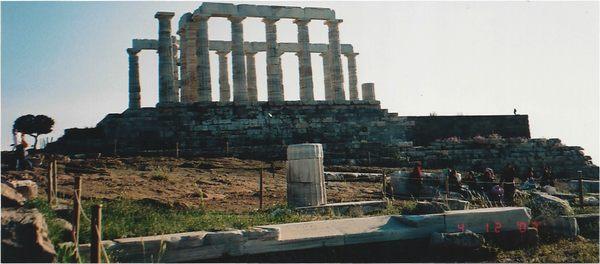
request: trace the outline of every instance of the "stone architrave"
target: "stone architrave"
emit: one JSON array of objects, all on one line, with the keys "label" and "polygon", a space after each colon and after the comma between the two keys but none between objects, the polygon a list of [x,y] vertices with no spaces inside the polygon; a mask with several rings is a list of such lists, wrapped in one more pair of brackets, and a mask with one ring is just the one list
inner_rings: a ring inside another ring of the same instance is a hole
[{"label": "stone architrave", "polygon": [[234,102],[240,103],[244,103],[248,102],[247,82],[246,75],[243,34],[243,26],[242,22],[246,17],[242,17],[232,16],[228,18],[231,23],[232,44],[231,45],[232,60],[233,82],[233,96]]},{"label": "stone architrave", "polygon": [[293,22],[297,24],[298,30],[298,38],[299,50],[297,54],[299,61],[300,101],[307,102],[314,101],[314,93],[311,61],[310,42],[309,37],[308,24],[311,20],[307,19],[303,20],[298,19]]},{"label": "stone architrave", "polygon": [[334,94],[336,94],[332,91],[331,80],[331,74],[329,64],[330,59],[328,57],[328,53],[320,53],[321,58],[322,57],[324,76],[324,86],[325,100],[329,101],[333,101],[334,99]]},{"label": "stone architrave", "polygon": [[347,57],[348,67],[349,92],[350,100],[359,100],[357,82],[357,74],[356,57],[359,53],[345,53],[344,55]]},{"label": "stone architrave", "polygon": [[173,75],[174,71],[172,39],[171,38],[171,20],[174,15],[174,12],[157,12],[155,16],[159,21],[158,56],[159,54],[159,103],[166,103],[175,102],[175,98],[173,98],[174,90],[174,77]]},{"label": "stone architrave", "polygon": [[248,98],[250,102],[256,102],[258,101],[257,94],[257,82],[256,71],[255,58],[256,52],[246,52],[245,55],[246,55],[247,77],[247,82]]},{"label": "stone architrave", "polygon": [[282,81],[282,73],[280,53],[278,49],[277,38],[277,31],[276,22],[280,19],[269,18],[265,18],[262,20],[265,24],[266,34],[267,77],[268,101],[279,102],[284,101],[284,95]]},{"label": "stone architrave", "polygon": [[141,51],[138,49],[128,48],[127,52],[129,56],[129,109],[139,109],[141,106],[140,100],[141,98],[140,93],[141,91],[139,75],[139,60],[138,53]]},{"label": "stone architrave", "polygon": [[219,102],[230,102],[231,98],[231,94],[229,81],[228,64],[228,60],[227,55],[230,51],[217,51],[216,53],[219,58],[219,91],[220,95]]},{"label": "stone architrave", "polygon": [[343,73],[341,55],[341,50],[339,34],[339,24],[342,20],[337,19],[335,20],[328,20],[324,23],[328,26],[329,50],[329,65],[331,76],[331,84],[332,88],[335,92],[335,101],[345,101],[345,93],[343,87]]},{"label": "stone architrave", "polygon": [[208,21],[209,17],[203,16],[193,16],[193,24],[197,24],[196,50],[197,66],[197,72],[196,76],[197,80],[196,85],[198,101],[203,102],[208,102],[212,101],[212,96],[210,66],[209,48],[208,27]]}]

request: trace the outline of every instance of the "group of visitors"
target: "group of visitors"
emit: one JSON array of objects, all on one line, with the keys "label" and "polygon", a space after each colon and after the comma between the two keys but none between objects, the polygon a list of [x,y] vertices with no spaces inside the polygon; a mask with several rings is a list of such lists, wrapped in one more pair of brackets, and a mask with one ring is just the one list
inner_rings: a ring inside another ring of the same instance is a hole
[{"label": "group of visitors", "polygon": [[[467,186],[469,190],[476,191],[480,191],[487,194],[495,198],[502,199],[508,204],[512,204],[516,188],[515,183],[515,179],[519,179],[523,183],[522,188],[526,183],[533,184],[539,182],[541,186],[549,185],[554,187],[555,179],[549,166],[544,166],[543,171],[541,176],[537,177],[533,168],[529,168],[521,177],[518,177],[517,168],[511,164],[507,164],[503,170],[498,181],[493,169],[486,167],[478,180],[475,171],[469,171],[463,178],[453,166],[446,170],[449,191],[461,193],[465,191],[463,186]],[[413,196],[419,196],[423,189],[423,175],[421,162],[417,162],[409,176],[409,190]]]}]

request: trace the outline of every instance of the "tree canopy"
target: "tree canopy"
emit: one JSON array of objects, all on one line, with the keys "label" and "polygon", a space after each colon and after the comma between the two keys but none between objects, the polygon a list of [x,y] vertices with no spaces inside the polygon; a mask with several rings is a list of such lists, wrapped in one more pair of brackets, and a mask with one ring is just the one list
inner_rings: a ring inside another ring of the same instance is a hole
[{"label": "tree canopy", "polygon": [[24,115],[16,119],[12,128],[22,133],[27,134],[35,138],[34,149],[37,145],[38,136],[43,134],[47,134],[52,132],[54,124],[54,120],[48,116],[42,115],[37,115],[27,114],[29,115]]}]

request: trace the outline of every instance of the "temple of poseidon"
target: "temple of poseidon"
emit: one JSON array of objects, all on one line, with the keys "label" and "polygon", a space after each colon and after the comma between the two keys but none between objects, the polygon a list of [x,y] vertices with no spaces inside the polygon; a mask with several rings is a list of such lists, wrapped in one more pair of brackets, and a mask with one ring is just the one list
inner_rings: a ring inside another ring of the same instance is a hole
[{"label": "temple of poseidon", "polygon": [[[306,142],[323,144],[326,163],[391,166],[410,166],[418,160],[427,168],[455,167],[462,170],[483,167],[499,169],[509,161],[521,168],[551,166],[556,174],[569,176],[581,169],[586,177],[598,177],[598,169],[580,147],[563,145],[558,139],[530,139],[528,115],[456,116],[400,116],[382,109],[376,98],[373,83],[363,83],[359,95],[355,46],[341,42],[339,31],[342,21],[332,9],[322,8],[215,3],[204,2],[194,11],[180,16],[177,30],[173,30],[174,12],[157,12],[155,18],[158,23],[157,39],[133,39],[131,47],[125,48],[129,57],[129,106],[124,112],[109,114],[93,128],[74,128],[65,130],[65,135],[46,147],[51,151],[66,153],[99,153],[122,155],[166,155],[229,156],[258,159],[285,159],[286,145]],[[143,50],[155,50],[158,55],[159,100],[155,107],[141,107],[138,53]],[[300,101],[284,101],[281,54],[296,53],[298,60]],[[207,23],[212,17],[226,17],[231,25],[231,41],[211,40]],[[259,52],[266,52],[267,101],[258,101],[255,55]],[[265,28],[265,42],[244,42],[244,20],[249,17],[261,18]],[[297,43],[278,43],[277,25],[290,22],[297,25]],[[308,24],[312,22],[321,24],[328,29],[328,43],[310,43]],[[324,81],[323,86],[314,84],[311,53],[319,53],[322,58]],[[218,98],[212,98],[211,72],[210,52],[218,54]],[[324,87],[325,100],[315,100],[314,92],[317,87]],[[232,84],[229,83],[229,58],[231,58]],[[348,77],[344,76],[342,67],[347,67]],[[346,57],[347,65],[343,65],[342,56]],[[368,67],[387,67],[383,64]]]}]

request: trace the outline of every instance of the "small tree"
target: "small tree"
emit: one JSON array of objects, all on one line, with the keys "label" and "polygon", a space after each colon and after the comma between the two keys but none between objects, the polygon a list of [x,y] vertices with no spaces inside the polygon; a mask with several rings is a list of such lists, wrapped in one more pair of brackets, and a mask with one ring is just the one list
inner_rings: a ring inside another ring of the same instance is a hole
[{"label": "small tree", "polygon": [[33,145],[34,149],[37,149],[38,136],[52,132],[54,121],[53,119],[47,116],[43,115],[39,115],[35,116],[30,114],[19,117],[16,119],[13,125],[13,129],[25,134],[32,136],[34,139],[34,143]]}]

